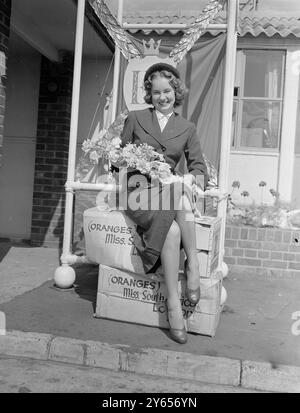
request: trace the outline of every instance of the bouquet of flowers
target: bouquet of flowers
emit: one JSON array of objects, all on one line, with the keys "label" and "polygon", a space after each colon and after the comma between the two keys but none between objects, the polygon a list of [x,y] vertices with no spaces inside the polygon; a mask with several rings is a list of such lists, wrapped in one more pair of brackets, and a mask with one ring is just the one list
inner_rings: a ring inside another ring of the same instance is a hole
[{"label": "bouquet of flowers", "polygon": [[101,130],[98,136],[85,140],[82,145],[83,156],[80,162],[80,170],[77,168],[77,177],[80,179],[83,173],[87,173],[87,167],[89,164],[96,165],[102,159],[110,162],[117,167],[125,167],[138,170],[143,174],[147,175],[153,179],[157,179],[162,181],[170,179],[172,176],[170,165],[165,162],[163,155],[158,153],[153,147],[147,144],[136,145],[136,144],[129,143],[123,147],[121,147],[120,130],[115,124],[112,128]]},{"label": "bouquet of flowers", "polygon": [[171,170],[169,165],[165,161],[163,155],[155,151],[153,147],[146,144],[137,145],[129,143],[120,150],[118,161],[115,163],[119,163],[122,165],[126,164],[126,167],[139,170],[141,173],[149,176],[153,179],[163,180],[171,176]]}]

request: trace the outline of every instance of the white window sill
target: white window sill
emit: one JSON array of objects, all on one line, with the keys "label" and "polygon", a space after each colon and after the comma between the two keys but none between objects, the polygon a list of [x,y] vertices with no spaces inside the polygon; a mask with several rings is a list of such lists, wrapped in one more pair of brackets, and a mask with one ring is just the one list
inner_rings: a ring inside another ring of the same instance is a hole
[{"label": "white window sill", "polygon": [[258,152],[260,151],[244,150],[231,150],[231,155],[249,155],[262,156],[279,157],[279,152],[274,152],[264,151]]}]

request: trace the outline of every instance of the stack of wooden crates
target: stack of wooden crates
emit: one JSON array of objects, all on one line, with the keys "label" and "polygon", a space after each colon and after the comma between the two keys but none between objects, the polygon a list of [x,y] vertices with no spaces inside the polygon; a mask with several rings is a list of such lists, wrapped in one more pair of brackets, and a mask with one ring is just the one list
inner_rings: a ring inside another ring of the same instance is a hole
[{"label": "stack of wooden crates", "polygon": [[[111,319],[164,328],[169,328],[166,307],[166,290],[163,275],[158,273],[145,276],[100,264],[99,269],[98,290],[97,294],[96,317]],[[219,242],[221,223],[221,218],[204,216],[196,219],[196,241],[200,266],[201,299],[196,306],[191,304],[185,295],[186,281],[182,268],[179,274],[178,286],[181,299],[182,309],[186,325],[187,331],[214,337],[219,320],[221,311],[222,272],[218,271],[219,249]]]}]

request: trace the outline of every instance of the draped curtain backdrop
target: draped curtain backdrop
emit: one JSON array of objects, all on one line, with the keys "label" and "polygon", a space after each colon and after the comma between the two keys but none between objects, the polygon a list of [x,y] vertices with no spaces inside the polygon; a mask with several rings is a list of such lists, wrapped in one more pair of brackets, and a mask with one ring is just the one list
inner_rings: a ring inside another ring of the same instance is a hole
[{"label": "draped curtain backdrop", "polygon": [[[181,111],[182,116],[196,124],[202,148],[205,155],[213,164],[216,169],[219,170],[220,156],[222,109],[223,81],[225,48],[226,44],[226,34],[223,34],[208,40],[199,39],[177,67],[185,84],[188,89],[188,93]],[[127,63],[126,59],[122,58],[121,66],[118,105],[117,112],[119,113],[126,108],[123,96],[123,84],[122,84]],[[162,38],[159,57],[167,57],[172,49],[172,46],[164,46]],[[143,47],[142,42],[130,36],[135,45],[143,52]],[[181,171],[184,172],[184,161],[182,161],[180,167]],[[144,39],[149,40],[150,36]]]}]

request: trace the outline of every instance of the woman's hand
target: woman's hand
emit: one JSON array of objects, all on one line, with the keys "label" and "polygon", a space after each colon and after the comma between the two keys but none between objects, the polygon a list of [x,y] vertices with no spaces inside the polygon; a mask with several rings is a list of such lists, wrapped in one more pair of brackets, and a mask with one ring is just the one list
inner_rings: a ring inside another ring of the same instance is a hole
[{"label": "woman's hand", "polygon": [[115,167],[116,168],[122,168],[127,166],[126,160],[125,162],[124,160],[120,162],[118,161],[119,162],[114,162],[110,161],[111,165]]}]

